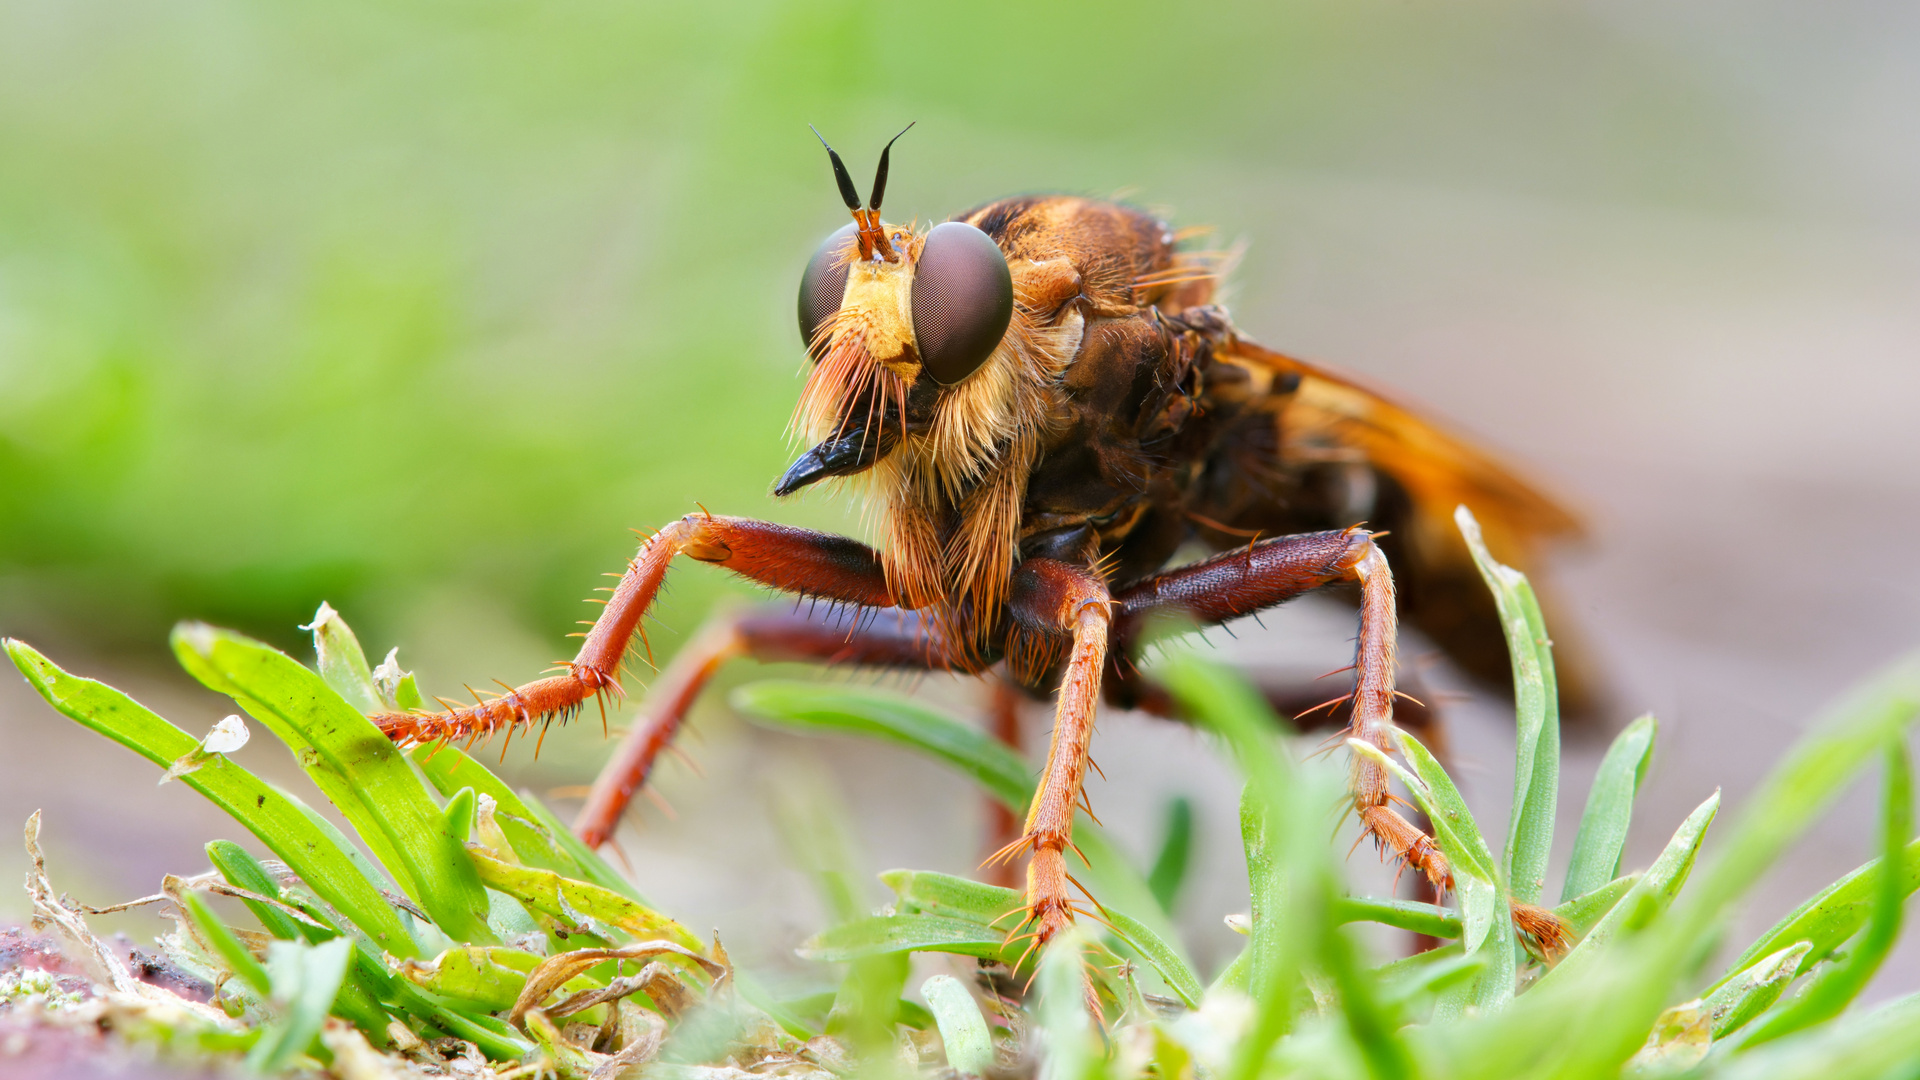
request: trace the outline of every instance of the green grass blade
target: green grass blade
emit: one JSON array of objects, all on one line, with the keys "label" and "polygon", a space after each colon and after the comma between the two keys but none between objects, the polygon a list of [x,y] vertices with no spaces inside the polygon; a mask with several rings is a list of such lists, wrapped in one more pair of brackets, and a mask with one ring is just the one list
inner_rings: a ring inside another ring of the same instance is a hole
[{"label": "green grass blade", "polygon": [[1415,1072],[1409,1049],[1399,1034],[1402,1023],[1397,1011],[1385,1003],[1377,977],[1361,964],[1355,943],[1342,933],[1327,933],[1322,940],[1322,963],[1339,995],[1339,1015],[1345,1022],[1351,1040],[1375,1080],[1402,1080]]},{"label": "green grass blade", "polygon": [[1156,933],[1137,919],[1114,907],[1106,907],[1103,916],[1124,944],[1148,963],[1189,1007],[1198,1008],[1204,991],[1197,976],[1181,955]]},{"label": "green grass blade", "polygon": [[[1878,871],[1882,860],[1875,859],[1849,873],[1800,905],[1761,936],[1730,965],[1724,976],[1707,991],[1711,994],[1754,963],[1793,942],[1807,941],[1811,946],[1797,974],[1826,958],[1865,924],[1874,905],[1880,881]],[[1909,896],[1920,889],[1920,840],[1913,840],[1905,846],[1899,863],[1903,895]]]},{"label": "green grass blade", "polygon": [[[1610,1076],[1641,1047],[1654,1024],[1728,908],[1842,792],[1858,770],[1920,713],[1920,661],[1909,657],[1885,669],[1828,712],[1756,789],[1711,861],[1692,877],[1684,894],[1646,932],[1624,942],[1610,963],[1592,966],[1590,975],[1563,979],[1565,960],[1504,1012],[1459,1025],[1432,1025],[1415,1034],[1430,1072],[1457,1080],[1501,1080],[1518,1075]],[[1641,901],[1631,898],[1619,906],[1642,909]]]},{"label": "green grass blade", "polygon": [[873,690],[825,683],[769,680],[735,689],[730,699],[734,708],[749,718],[783,730],[857,735],[894,742],[937,758],[964,773],[1004,803],[1023,813],[1033,793],[1033,771],[1018,754],[990,735],[906,698]]},{"label": "green grass blade", "polygon": [[982,1077],[994,1069],[996,1059],[989,1029],[976,1001],[966,987],[950,976],[936,975],[926,980],[920,988],[937,1025],[945,1048],[949,1066],[961,1076]]},{"label": "green grass blade", "polygon": [[465,787],[495,799],[495,818],[517,857],[526,864],[613,889],[641,903],[646,902],[619,873],[564,828],[555,828],[551,815],[535,811],[538,800],[529,794],[516,793],[487,767],[454,745],[434,744],[415,747],[408,754],[441,796],[449,798]]},{"label": "green grass blade", "polygon": [[1442,939],[1461,938],[1463,930],[1460,915],[1433,904],[1385,898],[1345,896],[1337,901],[1334,912],[1336,920],[1342,924],[1363,921],[1378,923]]},{"label": "green grass blade", "polygon": [[1463,798],[1435,759],[1417,740],[1402,732],[1402,751],[1415,768],[1412,772],[1370,744],[1354,739],[1346,740],[1350,749],[1383,765],[1404,784],[1432,823],[1436,840],[1452,866],[1457,898],[1461,909],[1464,947],[1470,956],[1487,941],[1496,920],[1510,918],[1501,908],[1499,889],[1491,855]]},{"label": "green grass blade", "polygon": [[1009,926],[1008,916],[1024,907],[1022,894],[1017,890],[984,884],[970,879],[929,871],[891,870],[878,876],[895,893],[898,901],[896,907],[904,913],[919,913],[966,920],[985,926]]},{"label": "green grass blade", "polygon": [[[539,960],[535,955],[511,948],[473,946],[450,948],[431,961],[411,963],[402,967],[399,974],[417,985],[438,995],[487,1012],[500,1012],[512,1007],[525,986],[527,975]],[[586,989],[597,984],[582,975],[562,985],[561,990],[568,992]]]},{"label": "green grass blade", "polygon": [[1285,727],[1260,696],[1229,670],[1188,656],[1178,656],[1157,672],[1195,723],[1224,737],[1247,781],[1240,805],[1253,912],[1252,940],[1247,951],[1247,986],[1256,1003],[1255,1019],[1222,1073],[1229,1080],[1251,1080],[1260,1073],[1276,1041],[1293,1025],[1297,989],[1308,962],[1322,954],[1324,937],[1338,932],[1334,920],[1337,878],[1327,844],[1330,811],[1339,804],[1335,786],[1324,773],[1295,767],[1277,742]]},{"label": "green grass blade", "polygon": [[1613,740],[1596,773],[1580,823],[1562,891],[1562,902],[1589,893],[1618,876],[1620,859],[1628,833],[1635,796],[1647,770],[1657,732],[1657,721],[1649,714],[1636,719]]},{"label": "green grass blade", "polygon": [[[1017,813],[1025,813],[1034,791],[1033,772],[1020,756],[997,739],[950,716],[897,695],[832,684],[770,680],[736,689],[731,702],[745,715],[780,729],[878,738],[911,748],[956,768]],[[1127,912],[1164,944],[1178,941],[1177,933],[1142,875],[1096,825],[1076,824],[1073,840],[1088,864],[1085,880],[1106,908]]]},{"label": "green grass blade", "polygon": [[940,952],[1001,960],[1011,966],[1019,960],[1025,943],[1008,948],[1008,928],[992,928],[970,920],[923,914],[901,914],[865,917],[832,927],[807,939],[795,951],[804,958],[827,963],[843,963],[878,955],[921,951]]},{"label": "green grass blade", "polygon": [[1552,910],[1570,929],[1576,938],[1583,937],[1623,898],[1640,879],[1639,872],[1617,878],[1581,896],[1564,902]]},{"label": "green grass blade", "polygon": [[1579,974],[1596,962],[1606,946],[1620,934],[1667,907],[1685,883],[1707,831],[1718,812],[1720,798],[1717,791],[1685,818],[1653,865],[1562,960],[1535,984],[1536,990],[1544,986],[1577,981]]},{"label": "green grass blade", "polygon": [[[1024,902],[1020,892],[934,872],[893,870],[879,876],[897,895],[896,907],[904,915],[922,915],[971,923],[1004,938],[1017,921]],[[1182,1000],[1197,1008],[1204,990],[1186,960],[1150,927],[1110,904],[1102,910],[1120,944],[1150,965]]]},{"label": "green grass blade", "polygon": [[1711,1039],[1721,1040],[1739,1030],[1774,1004],[1794,978],[1811,945],[1803,941],[1765,957],[1743,971],[1703,999],[1702,1010],[1711,1022]]},{"label": "green grass blade", "polygon": [[[320,827],[310,807],[223,758],[179,779],[247,827],[321,898],[342,913],[386,951],[405,957],[422,955],[396,912],[381,895],[375,881],[359,871],[355,852],[336,831]],[[132,750],[163,768],[198,747],[198,740],[114,688],[69,674],[21,641],[6,642],[10,657],[38,692],[60,713]]]},{"label": "green grass blade", "polygon": [[266,968],[218,917],[198,892],[189,890],[178,895],[182,908],[202,937],[233,973],[244,983],[264,998],[272,994],[272,985]]},{"label": "green grass blade", "polygon": [[317,667],[322,679],[351,706],[363,713],[382,712],[389,707],[382,698],[357,637],[336,610],[324,601],[316,612],[312,623],[302,627],[312,632],[316,651]]},{"label": "green grass blade", "polygon": [[1148,885],[1163,911],[1170,915],[1174,912],[1180,890],[1190,865],[1193,835],[1193,807],[1190,799],[1178,796],[1168,801],[1164,839],[1147,877]]},{"label": "green grass blade", "polygon": [[1747,1053],[1709,1059],[1707,1068],[1697,1075],[1704,1080],[1906,1080],[1914,1075],[1914,1061],[1920,1061],[1920,994],[1896,1000],[1871,1011],[1846,1017]]},{"label": "green grass blade", "polygon": [[1551,853],[1557,797],[1560,742],[1556,683],[1549,640],[1535,596],[1525,575],[1494,560],[1486,549],[1479,525],[1465,505],[1456,508],[1455,519],[1483,579],[1495,599],[1509,651],[1514,680],[1516,709],[1516,756],[1512,810],[1503,866],[1506,885],[1514,899],[1530,904],[1540,904],[1548,859]]},{"label": "green grass blade", "polygon": [[285,1011],[281,1019],[269,1027],[247,1057],[247,1066],[257,1074],[268,1075],[284,1069],[313,1044],[325,1023],[345,975],[352,946],[346,939],[340,939],[312,946],[280,941],[272,943],[268,962],[274,1001]]},{"label": "green grass blade", "polygon": [[1037,1013],[1045,1056],[1041,1073],[1053,1080],[1095,1080],[1103,1075],[1104,1056],[1096,1032],[1097,1017],[1089,1016],[1081,990],[1087,941],[1077,926],[1058,937],[1043,951],[1036,980],[1040,998]]},{"label": "green grass blade", "polygon": [[551,871],[514,864],[490,856],[477,849],[471,852],[471,860],[485,886],[499,891],[535,909],[572,924],[585,917],[630,934],[637,940],[663,939],[704,955],[704,944],[679,923],[649,907],[627,897],[594,884],[566,878]]},{"label": "green grass blade", "polygon": [[1886,752],[1886,775],[1882,814],[1882,870],[1876,875],[1875,900],[1866,927],[1847,957],[1819,975],[1797,998],[1757,1023],[1744,1044],[1753,1047],[1837,1016],[1866,986],[1890,952],[1900,930],[1906,891],[1898,869],[1905,839],[1913,832],[1911,765],[1904,739],[1889,743]]},{"label": "green grass blade", "polygon": [[[217,840],[207,844],[205,849],[211,863],[229,884],[268,897],[279,897],[279,886],[250,853],[231,841]],[[269,933],[280,940],[317,940],[311,935],[319,929],[310,927],[281,908],[255,900],[243,900],[244,904]],[[327,934],[316,939],[324,940],[333,935]]]},{"label": "green grass blade", "polygon": [[466,853],[403,754],[361,713],[339,696],[320,677],[270,646],[202,624],[183,624],[173,635],[176,654],[189,672],[210,688],[227,694],[282,739],[365,840],[400,879],[402,887],[448,936],[468,944],[497,943],[486,921],[490,903]]}]

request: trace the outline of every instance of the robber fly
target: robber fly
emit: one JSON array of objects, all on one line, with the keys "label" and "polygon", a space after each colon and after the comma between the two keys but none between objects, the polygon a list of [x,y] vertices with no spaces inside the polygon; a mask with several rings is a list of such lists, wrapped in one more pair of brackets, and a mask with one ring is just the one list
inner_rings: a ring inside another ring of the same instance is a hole
[{"label": "robber fly", "polygon": [[[666,668],[574,826],[590,845],[604,842],[709,677],[728,659],[797,660],[989,674],[1056,703],[1049,758],[1023,827],[1001,856],[1027,855],[1025,934],[1040,944],[1073,922],[1066,863],[1097,701],[1177,716],[1178,704],[1130,662],[1147,627],[1167,615],[1204,628],[1254,613],[1330,583],[1357,585],[1358,633],[1347,733],[1395,753],[1395,625],[1402,610],[1473,672],[1505,671],[1503,639],[1464,546],[1450,526],[1455,505],[1470,505],[1505,558],[1524,565],[1541,542],[1576,530],[1574,518],[1485,455],[1355,380],[1250,342],[1211,301],[1220,259],[1182,251],[1168,225],[1135,207],[1071,196],[1016,197],[985,204],[922,231],[881,220],[891,141],[864,206],[839,154],[827,148],[838,190],[853,220],[822,242],[801,275],[797,321],[811,366],[793,421],[810,446],[776,483],[779,496],[837,477],[861,484],[878,529],[878,545],[756,520],[696,512],[663,527],[639,548],[574,660],[557,673],[467,707],[375,717],[389,736],[403,743],[475,738],[567,717],[591,699],[621,694],[620,663],[676,555],[724,567],[774,590],[831,603],[721,614]],[[1451,870],[1430,837],[1391,806],[1385,771],[1355,756],[1350,795],[1364,835],[1445,890]],[[1176,552],[1195,540],[1217,553],[1169,568]],[[1520,924],[1552,935],[1551,915],[1526,910]]]}]

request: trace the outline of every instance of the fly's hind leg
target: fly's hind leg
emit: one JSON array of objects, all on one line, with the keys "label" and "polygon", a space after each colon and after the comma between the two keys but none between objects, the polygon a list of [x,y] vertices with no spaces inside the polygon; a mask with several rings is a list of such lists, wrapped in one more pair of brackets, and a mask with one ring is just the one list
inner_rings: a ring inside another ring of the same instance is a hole
[{"label": "fly's hind leg", "polygon": [[845,607],[817,611],[772,604],[743,611],[719,613],[682,649],[651,686],[641,713],[598,775],[572,828],[589,846],[598,847],[610,838],[633,795],[644,786],[660,753],[670,744],[701,691],[728,660],[744,657],[764,662],[799,661],[835,665],[930,669],[946,668],[946,651],[930,627],[915,612]]},{"label": "fly's hind leg", "polygon": [[[1179,614],[1205,625],[1218,624],[1286,601],[1314,588],[1336,581],[1358,581],[1362,592],[1347,735],[1392,754],[1400,750],[1394,720],[1397,619],[1393,583],[1387,560],[1366,530],[1357,528],[1276,538],[1158,575],[1128,588],[1117,598],[1120,612],[1116,632],[1123,658],[1152,618],[1161,614]],[[1365,831],[1396,858],[1422,872],[1440,893],[1452,889],[1452,868],[1432,837],[1392,807],[1386,769],[1370,759],[1354,754],[1349,776],[1351,804]],[[1516,904],[1515,918],[1551,952],[1559,944],[1556,919],[1540,909]],[[1173,711],[1173,702],[1140,678],[1130,687],[1115,687],[1138,704]]]},{"label": "fly's hind leg", "polygon": [[[1269,539],[1157,575],[1128,588],[1119,597],[1118,634],[1124,647],[1131,646],[1155,616],[1180,615],[1204,625],[1215,625],[1268,608],[1335,581],[1358,581],[1363,591],[1348,734],[1394,754],[1398,748],[1393,726],[1396,620],[1392,580],[1384,557],[1366,529],[1352,528]],[[1451,869],[1435,844],[1390,806],[1386,772],[1377,764],[1356,755],[1349,780],[1353,806],[1365,830],[1399,858],[1421,870],[1442,890],[1451,887]],[[1162,694],[1159,703],[1170,709]]]}]

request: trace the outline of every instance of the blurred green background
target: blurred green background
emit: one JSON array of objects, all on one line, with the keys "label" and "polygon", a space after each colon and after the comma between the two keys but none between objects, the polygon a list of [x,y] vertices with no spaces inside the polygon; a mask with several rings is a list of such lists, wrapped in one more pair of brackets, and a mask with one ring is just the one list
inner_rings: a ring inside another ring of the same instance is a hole
[{"label": "blurred green background", "polygon": [[[190,728],[228,711],[170,668],[163,635],[177,618],[205,617],[309,655],[297,626],[325,598],[345,612],[375,656],[397,643],[430,692],[533,676],[591,610],[580,601],[633,551],[635,530],[705,506],[859,533],[858,509],[817,495],[775,506],[766,493],[795,450],[782,434],[804,360],[792,319],[798,272],[820,237],[845,221],[809,121],[835,141],[864,185],[883,139],[917,120],[895,151],[888,217],[932,219],[1016,191],[1118,194],[1251,245],[1230,293],[1239,323],[1264,341],[1379,377],[1482,436],[1591,513],[1594,543],[1562,566],[1555,624],[1580,629],[1612,677],[1619,722],[1651,706],[1667,725],[1628,861],[1647,857],[1715,782],[1737,799],[1824,700],[1920,635],[1920,424],[1920,64],[1920,10],[1872,3],[1357,2],[1148,5],[528,2],[0,0],[0,630],[131,689]],[[659,782],[683,815],[624,839],[655,897],[780,952],[815,926],[786,909],[759,789],[792,770],[838,777],[876,864],[970,869],[980,826],[965,788],[897,754],[742,732],[711,699],[695,723],[707,782],[670,765]],[[95,904],[148,892],[160,873],[200,866],[199,843],[235,830],[123,753],[67,726],[11,677],[0,679],[0,827],[44,805],[58,880]],[[1244,906],[1227,775],[1188,732],[1123,716],[1103,718],[1094,803],[1124,841],[1147,851],[1167,794],[1198,796],[1205,858],[1190,915],[1202,961],[1234,945],[1218,916]],[[1483,821],[1502,820],[1510,713],[1486,695],[1449,706],[1467,786]],[[1866,858],[1863,797],[1778,875],[1747,932]],[[1313,673],[1341,664],[1351,623],[1309,603],[1227,650],[1255,663],[1295,658]],[[543,786],[584,781],[603,750],[594,724],[507,768]],[[733,582],[698,567],[677,572],[654,639],[664,653]],[[1596,749],[1575,739],[1562,804],[1576,818]],[[1414,642],[1406,653],[1438,687],[1465,691]],[[926,691],[972,709],[976,692],[932,679]],[[246,763],[271,772],[276,751],[257,739]],[[1886,976],[1920,988],[1911,954]]]},{"label": "blurred green background", "polygon": [[[1639,46],[1576,10],[1385,5],[1033,5],[504,3],[136,4],[9,1],[0,35],[0,568],[0,612],[113,648],[150,651],[173,619],[202,616],[289,643],[320,596],[351,612],[370,641],[388,641],[436,589],[477,590],[547,638],[570,628],[590,579],[619,565],[635,528],[705,505],[757,515],[790,450],[782,435],[801,359],[790,310],[799,265],[842,214],[808,121],[836,139],[865,183],[880,141],[910,118],[920,125],[901,145],[889,213],[935,219],[1001,193],[1053,189],[1133,195],[1240,233],[1251,174],[1278,167],[1503,185],[1524,192],[1714,205],[1748,197],[1727,113],[1682,58]],[[1475,70],[1558,45],[1586,56],[1555,93],[1518,95]],[[787,517],[832,524],[836,509],[803,505]]]}]

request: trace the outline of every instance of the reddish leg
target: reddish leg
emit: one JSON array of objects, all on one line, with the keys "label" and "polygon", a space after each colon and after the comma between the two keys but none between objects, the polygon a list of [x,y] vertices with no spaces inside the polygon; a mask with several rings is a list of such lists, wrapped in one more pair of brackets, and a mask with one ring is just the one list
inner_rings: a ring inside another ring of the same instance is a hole
[{"label": "reddish leg", "polygon": [[1023,835],[996,855],[996,859],[1010,859],[1026,848],[1032,852],[1027,871],[1027,923],[1036,947],[1070,926],[1073,919],[1065,852],[1070,847],[1074,814],[1081,797],[1088,761],[1088,751],[1111,629],[1111,597],[1103,581],[1090,572],[1053,559],[1030,559],[1018,568],[1009,589],[1009,611],[1016,622],[1039,634],[1070,637],[1069,651],[1057,695],[1056,712],[1048,759],[1026,819]]},{"label": "reddish leg", "polygon": [[[1270,539],[1150,578],[1120,593],[1117,634],[1130,647],[1155,616],[1182,616],[1205,625],[1221,623],[1281,603],[1322,585],[1343,580],[1360,582],[1362,595],[1348,733],[1393,754],[1398,749],[1393,723],[1396,616],[1392,580],[1384,557],[1367,531],[1356,528]],[[1356,755],[1349,775],[1353,804],[1365,830],[1397,857],[1421,869],[1440,890],[1451,886],[1450,867],[1430,838],[1390,807],[1386,770]]]},{"label": "reddish leg", "polygon": [[596,848],[610,838],[634,793],[645,784],[658,757],[677,733],[694,701],[720,667],[732,658],[746,657],[765,662],[791,661],[905,668],[945,668],[944,650],[914,613],[899,611],[880,613],[861,608],[818,613],[768,607],[745,612],[717,614],[677,655],[650,688],[641,714],[597,777],[572,829],[585,843]]},{"label": "reddish leg", "polygon": [[527,683],[489,701],[443,713],[395,713],[372,717],[394,741],[415,743],[478,738],[572,714],[588,699],[621,691],[619,676],[622,660],[675,555],[682,555],[725,567],[761,583],[783,591],[869,607],[885,607],[894,604],[876,554],[868,547],[841,537],[746,519],[699,514],[669,524],[642,545],[574,660],[566,664],[566,673]]},{"label": "reddish leg", "polygon": [[[1118,598],[1121,615],[1116,627],[1120,656],[1129,655],[1140,634],[1156,615],[1174,615],[1212,625],[1283,602],[1322,584],[1340,580],[1358,580],[1362,591],[1352,693],[1344,700],[1351,713],[1346,733],[1391,753],[1399,752],[1394,718],[1396,613],[1392,578],[1385,558],[1366,530],[1356,529],[1277,538],[1170,571],[1126,589]],[[1352,759],[1349,784],[1354,808],[1366,832],[1396,857],[1424,872],[1437,893],[1452,888],[1451,867],[1429,834],[1390,807],[1386,769],[1356,754]],[[1552,954],[1565,946],[1564,929],[1549,911],[1518,903],[1512,905],[1516,924]],[[1115,689],[1122,702],[1171,715],[1174,708],[1166,693],[1129,670]]]}]

